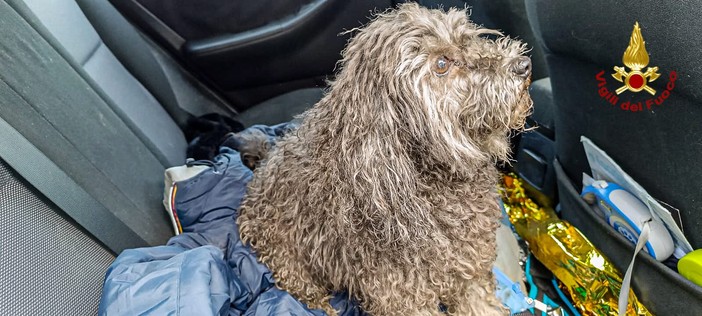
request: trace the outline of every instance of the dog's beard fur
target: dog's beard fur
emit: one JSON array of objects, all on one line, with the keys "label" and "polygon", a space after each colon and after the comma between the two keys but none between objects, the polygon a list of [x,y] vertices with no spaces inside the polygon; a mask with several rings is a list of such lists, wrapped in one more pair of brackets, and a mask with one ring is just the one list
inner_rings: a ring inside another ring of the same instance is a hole
[{"label": "dog's beard fur", "polygon": [[[304,115],[300,128],[280,141],[268,158],[256,172],[238,219],[243,240],[250,243],[260,257],[273,271],[279,285],[312,307],[331,311],[324,303],[329,291],[348,290],[374,315],[427,313],[436,315],[439,300],[447,305],[450,312],[458,315],[497,312],[490,269],[495,257],[494,231],[500,214],[494,189],[497,181],[496,161],[509,158],[509,131],[522,129],[531,107],[527,80],[513,74],[513,60],[525,53],[525,46],[494,31],[480,28],[469,22],[464,11],[430,11],[408,3],[397,10],[382,14],[355,35],[344,51],[337,78],[324,98]],[[451,64],[444,75],[436,70],[438,58],[450,60]]]}]

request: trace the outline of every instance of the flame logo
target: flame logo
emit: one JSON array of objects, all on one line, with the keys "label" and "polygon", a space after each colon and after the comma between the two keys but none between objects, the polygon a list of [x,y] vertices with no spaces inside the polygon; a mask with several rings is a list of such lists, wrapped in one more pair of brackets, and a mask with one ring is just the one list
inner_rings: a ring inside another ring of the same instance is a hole
[{"label": "flame logo", "polygon": [[625,65],[633,70],[640,70],[648,65],[649,61],[649,56],[646,50],[645,45],[638,22],[636,22],[631,36],[629,45],[624,53],[622,60]]},{"label": "flame logo", "polygon": [[645,48],[645,43],[638,22],[635,22],[629,44],[624,53],[622,60],[625,66],[632,70],[628,73],[624,67],[615,66],[612,76],[617,80],[625,84],[616,90],[616,94],[620,94],[627,90],[634,92],[638,92],[644,90],[654,96],[656,91],[646,84],[656,80],[660,75],[658,72],[658,67],[648,67],[645,73],[640,71],[649,64],[649,56]]}]

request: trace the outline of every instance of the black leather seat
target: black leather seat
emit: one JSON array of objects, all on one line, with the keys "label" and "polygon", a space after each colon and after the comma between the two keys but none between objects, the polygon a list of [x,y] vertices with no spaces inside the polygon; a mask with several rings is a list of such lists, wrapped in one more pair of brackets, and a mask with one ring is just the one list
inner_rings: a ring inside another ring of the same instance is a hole
[{"label": "black leather seat", "polygon": [[[697,18],[700,2],[612,1],[537,0],[527,2],[530,21],[544,48],[553,91],[556,149],[561,168],[557,167],[559,195],[565,218],[574,224],[624,272],[634,247],[612,230],[578,198],[582,173],[590,171],[580,140],[581,134],[589,138],[618,162],[620,166],[655,197],[681,210],[684,232],[694,248],[702,247],[702,201],[699,189],[702,173],[699,156],[702,152],[702,96],[697,93],[701,78],[692,74],[702,73],[702,65],[699,61],[700,42],[697,35],[702,28],[702,21]],[[635,21],[640,23],[650,60],[649,66],[658,66],[662,77],[648,84],[657,91],[656,98],[665,90],[671,71],[678,74],[673,91],[663,104],[636,112],[622,110],[620,104],[626,101],[643,102],[653,97],[645,92],[623,92],[615,107],[600,96],[597,75],[603,70],[609,92],[623,85],[611,76],[614,66],[623,66],[622,57],[628,45]],[[702,290],[647,255],[640,254],[633,276],[634,289],[646,306],[656,315],[688,315],[702,310]]]}]

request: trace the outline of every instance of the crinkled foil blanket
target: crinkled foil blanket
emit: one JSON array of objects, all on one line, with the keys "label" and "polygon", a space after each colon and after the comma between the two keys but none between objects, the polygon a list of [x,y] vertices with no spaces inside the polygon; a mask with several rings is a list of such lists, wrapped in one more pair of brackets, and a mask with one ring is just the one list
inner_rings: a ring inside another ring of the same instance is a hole
[{"label": "crinkled foil blanket", "polygon": [[[508,216],[518,235],[525,240],[534,256],[548,268],[561,283],[561,288],[570,298],[576,308],[584,315],[617,315],[618,295],[621,287],[622,275],[603,254],[596,249],[583,234],[568,222],[560,220],[552,209],[540,207],[526,194],[521,180],[513,174],[503,176],[502,184],[499,190]],[[627,315],[651,315],[649,311],[639,302],[634,293],[630,291]]]}]

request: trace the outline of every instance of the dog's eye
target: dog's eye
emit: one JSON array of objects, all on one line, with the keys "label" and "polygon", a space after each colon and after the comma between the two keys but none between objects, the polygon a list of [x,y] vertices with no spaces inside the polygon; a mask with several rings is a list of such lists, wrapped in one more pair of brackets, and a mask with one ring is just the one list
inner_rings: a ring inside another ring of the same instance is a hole
[{"label": "dog's eye", "polygon": [[450,67],[450,61],[444,56],[437,58],[433,71],[439,76],[442,76],[447,74]]}]

